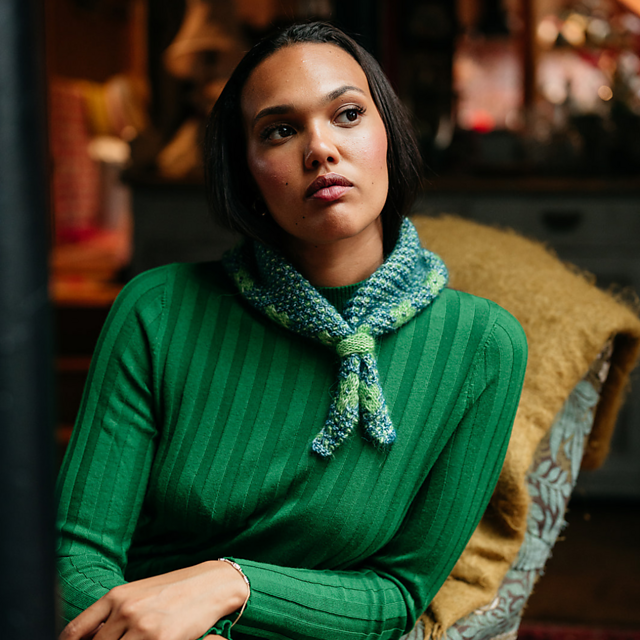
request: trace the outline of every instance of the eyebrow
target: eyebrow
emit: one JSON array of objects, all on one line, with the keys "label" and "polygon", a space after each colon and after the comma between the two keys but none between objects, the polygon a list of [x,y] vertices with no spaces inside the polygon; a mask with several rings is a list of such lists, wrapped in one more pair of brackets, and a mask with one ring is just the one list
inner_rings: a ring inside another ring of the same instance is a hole
[{"label": "eyebrow", "polygon": [[[259,111],[253,120],[253,126],[261,119],[267,116],[274,115],[282,115],[290,112],[295,109],[293,104],[283,104],[265,108]],[[325,96],[323,103],[329,103],[336,99],[348,91],[355,91],[365,95],[367,94],[360,88],[352,85],[344,85],[332,91]]]}]

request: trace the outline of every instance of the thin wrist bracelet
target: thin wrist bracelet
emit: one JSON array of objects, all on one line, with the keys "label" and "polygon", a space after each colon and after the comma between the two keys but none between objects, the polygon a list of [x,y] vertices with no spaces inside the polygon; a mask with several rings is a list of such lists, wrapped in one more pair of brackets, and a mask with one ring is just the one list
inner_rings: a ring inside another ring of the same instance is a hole
[{"label": "thin wrist bracelet", "polygon": [[222,557],[217,560],[225,562],[231,565],[241,575],[247,586],[247,595],[245,600],[230,628],[234,626],[238,621],[244,612],[250,597],[251,593],[251,589],[249,579],[243,571],[239,564],[232,560],[227,558]]}]

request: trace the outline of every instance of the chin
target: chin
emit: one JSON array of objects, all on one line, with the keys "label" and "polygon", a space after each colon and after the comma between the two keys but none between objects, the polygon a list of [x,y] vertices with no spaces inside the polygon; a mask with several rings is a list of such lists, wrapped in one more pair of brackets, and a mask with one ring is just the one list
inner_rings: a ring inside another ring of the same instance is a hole
[{"label": "chin", "polygon": [[293,241],[300,241],[306,244],[319,245],[329,245],[334,243],[358,240],[365,242],[372,239],[381,237],[382,233],[381,223],[378,223],[379,218],[366,222],[360,222],[348,217],[339,216],[335,218],[324,220],[318,224],[314,225],[305,233],[297,233],[291,236]]}]

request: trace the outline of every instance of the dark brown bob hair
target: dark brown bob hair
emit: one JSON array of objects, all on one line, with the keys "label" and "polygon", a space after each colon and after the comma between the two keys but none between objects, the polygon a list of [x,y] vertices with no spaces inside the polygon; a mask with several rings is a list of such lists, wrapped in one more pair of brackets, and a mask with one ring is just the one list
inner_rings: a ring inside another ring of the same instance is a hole
[{"label": "dark brown bob hair", "polygon": [[246,157],[246,144],[241,106],[242,91],[253,70],[264,60],[284,47],[307,43],[329,44],[340,47],[354,58],[365,73],[371,94],[385,126],[387,137],[387,164],[389,179],[389,191],[382,213],[384,252],[388,255],[395,245],[403,217],[408,214],[417,194],[422,174],[422,164],[413,129],[403,106],[395,94],[377,61],[351,38],[334,26],[323,22],[312,22],[290,26],[264,38],[247,53],[235,69],[210,114],[205,139],[205,178],[209,207],[215,219],[224,227],[274,247],[280,247],[284,233],[271,217],[261,215],[254,205],[261,198],[248,167]]}]

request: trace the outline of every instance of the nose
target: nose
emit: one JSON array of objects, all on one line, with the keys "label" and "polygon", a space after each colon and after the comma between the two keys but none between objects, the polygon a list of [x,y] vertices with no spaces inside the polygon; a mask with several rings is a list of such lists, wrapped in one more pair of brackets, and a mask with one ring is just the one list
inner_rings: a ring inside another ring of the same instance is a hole
[{"label": "nose", "polygon": [[310,128],[308,132],[309,137],[306,145],[304,163],[306,169],[316,169],[323,165],[329,165],[336,164],[339,160],[339,152],[336,144],[332,137],[331,132],[324,127],[318,126],[319,127]]}]

